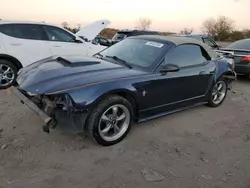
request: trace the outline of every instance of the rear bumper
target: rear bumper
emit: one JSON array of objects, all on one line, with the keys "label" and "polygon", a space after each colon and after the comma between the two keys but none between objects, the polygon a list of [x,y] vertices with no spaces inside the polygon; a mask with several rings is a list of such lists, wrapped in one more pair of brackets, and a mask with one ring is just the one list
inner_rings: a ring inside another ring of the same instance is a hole
[{"label": "rear bumper", "polygon": [[43,111],[34,103],[28,98],[23,94],[15,87],[11,87],[10,89],[12,93],[18,97],[18,98],[22,101],[20,102],[24,104],[33,110],[43,121],[47,124],[53,119],[50,117]]},{"label": "rear bumper", "polygon": [[232,75],[223,75],[222,77],[226,79],[227,81],[229,91],[230,90],[232,89],[232,84],[234,80],[237,80],[237,73],[234,71],[232,71]]},{"label": "rear bumper", "polygon": [[235,64],[235,71],[236,73],[250,75],[250,64],[245,64],[247,65],[241,64]]},{"label": "rear bumper", "polygon": [[232,81],[237,79],[237,73],[234,71],[232,71],[232,75],[224,75],[221,77],[228,79],[226,80]]}]

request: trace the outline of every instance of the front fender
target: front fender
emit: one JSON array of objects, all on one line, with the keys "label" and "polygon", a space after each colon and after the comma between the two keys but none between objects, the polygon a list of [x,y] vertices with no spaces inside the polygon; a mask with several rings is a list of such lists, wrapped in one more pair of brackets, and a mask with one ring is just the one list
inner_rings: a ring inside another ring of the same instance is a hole
[{"label": "front fender", "polygon": [[102,98],[109,94],[120,93],[126,93],[133,97],[135,97],[136,89],[128,82],[121,82],[117,81],[112,83],[110,82],[87,86],[79,89],[73,90],[68,92],[73,102],[75,109],[84,110],[82,109],[87,110],[92,109],[95,104],[99,102]]}]

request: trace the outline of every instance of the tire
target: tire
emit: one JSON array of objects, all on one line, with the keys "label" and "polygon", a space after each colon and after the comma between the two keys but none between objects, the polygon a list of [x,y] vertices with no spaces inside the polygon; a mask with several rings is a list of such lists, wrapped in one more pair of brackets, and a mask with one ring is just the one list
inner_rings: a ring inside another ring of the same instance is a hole
[{"label": "tire", "polygon": [[[15,83],[17,76],[18,69],[17,68],[13,63],[9,61],[4,59],[0,59],[0,89],[5,89],[13,85],[13,83]],[[4,76],[3,71],[7,71],[8,67],[10,70],[9,74],[5,74]],[[11,77],[11,81],[8,79],[8,80],[5,78],[9,78]],[[12,76],[10,76],[11,74]],[[10,83],[7,83],[8,82]]]},{"label": "tire", "polygon": [[[217,107],[221,105],[225,99],[227,95],[228,87],[227,80],[226,80],[222,78],[220,78],[211,88],[210,90],[208,102],[208,106],[213,107]],[[224,95],[222,96],[223,95],[218,95],[218,99],[216,102],[215,98],[216,98],[214,94],[217,92],[218,92],[218,85],[221,84],[222,84]],[[217,86],[217,90],[216,88]],[[219,98],[220,97],[222,98]]]},{"label": "tire", "polygon": [[[103,146],[110,146],[115,144],[123,140],[129,132],[130,131],[133,117],[133,110],[132,106],[129,101],[122,97],[117,95],[110,95],[103,100],[94,108],[89,117],[87,123],[89,135],[99,144]],[[118,131],[118,132],[117,136],[113,136],[107,137],[109,136],[104,136],[104,131],[107,135],[106,130],[107,132],[109,131],[115,135],[115,130]],[[118,121],[119,117],[121,119],[123,114],[125,114],[125,118],[121,120]],[[117,116],[116,117],[118,118],[113,118],[115,115],[114,111],[116,111]],[[118,128],[119,126],[120,128],[120,132],[119,134]],[[112,118],[115,119],[116,120],[111,120]]]}]

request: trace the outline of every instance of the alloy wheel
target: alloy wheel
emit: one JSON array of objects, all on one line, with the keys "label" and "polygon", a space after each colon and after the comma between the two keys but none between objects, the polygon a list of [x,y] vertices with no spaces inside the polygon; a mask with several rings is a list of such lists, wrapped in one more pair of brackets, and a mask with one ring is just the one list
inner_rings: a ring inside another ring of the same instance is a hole
[{"label": "alloy wheel", "polygon": [[4,64],[0,64],[0,86],[7,86],[11,84],[14,80],[15,76],[15,74],[13,70],[10,66]]},{"label": "alloy wheel", "polygon": [[104,113],[103,113],[99,121],[99,125],[98,126],[100,136],[106,141],[114,141],[118,139],[123,136],[123,135],[127,130],[129,126],[130,122],[130,114],[128,109],[126,106],[119,104],[109,107]]},{"label": "alloy wheel", "polygon": [[213,89],[212,94],[212,100],[214,104],[218,104],[222,102],[226,95],[226,93],[227,87],[225,82],[224,81],[220,81],[218,82],[217,82]]}]

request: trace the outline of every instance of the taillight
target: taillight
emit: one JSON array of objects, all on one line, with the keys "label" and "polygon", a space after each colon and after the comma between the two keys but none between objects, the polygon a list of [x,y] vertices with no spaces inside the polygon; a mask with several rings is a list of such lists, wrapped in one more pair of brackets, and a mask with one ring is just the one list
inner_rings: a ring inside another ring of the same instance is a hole
[{"label": "taillight", "polygon": [[242,61],[250,61],[250,56],[244,56],[243,58],[242,56]]}]

